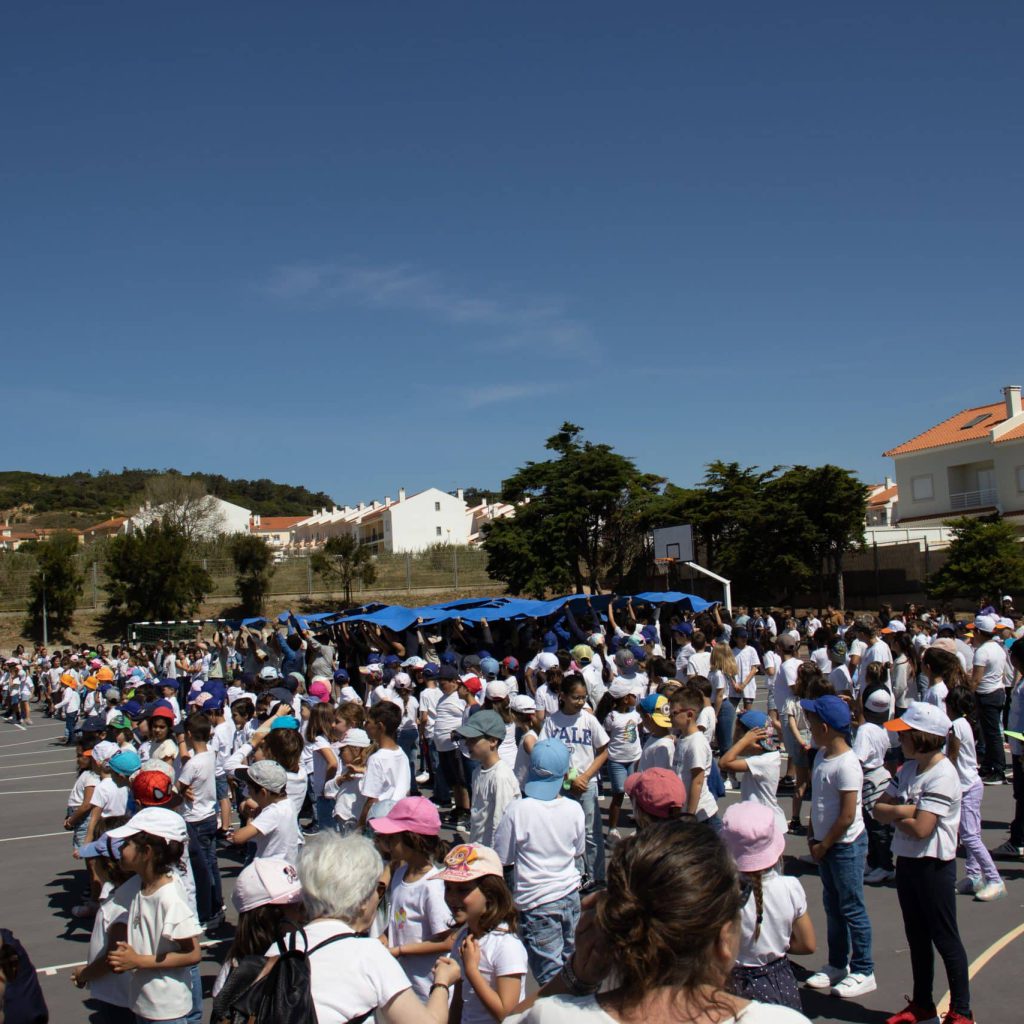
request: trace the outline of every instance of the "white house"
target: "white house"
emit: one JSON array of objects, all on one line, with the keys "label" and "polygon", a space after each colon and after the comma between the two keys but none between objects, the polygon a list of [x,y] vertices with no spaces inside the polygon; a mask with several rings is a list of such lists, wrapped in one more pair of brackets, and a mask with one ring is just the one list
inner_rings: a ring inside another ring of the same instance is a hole
[{"label": "white house", "polygon": [[1024,412],[1019,385],[1003,388],[1004,401],[961,411],[884,454],[893,458],[899,499],[896,525],[938,526],[946,519],[966,515],[983,515],[997,512],[1024,528]]},{"label": "white house", "polygon": [[299,550],[319,548],[332,536],[352,535],[375,552],[417,552],[436,544],[465,545],[469,543],[472,521],[461,488],[453,495],[435,487],[407,496],[404,488],[399,488],[397,501],[388,496],[384,500],[350,507],[322,509],[292,527],[290,531],[291,546]]},{"label": "white house", "polygon": [[291,542],[291,530],[307,518],[302,516],[262,516],[258,513],[253,513],[250,519],[248,530],[252,535],[261,537],[273,550],[280,550],[288,546]]},{"label": "white house", "polygon": [[[197,513],[202,519],[205,525],[203,532],[208,536],[247,533],[250,527],[251,510],[242,507],[207,494],[202,500],[209,509]],[[173,519],[180,517],[191,518],[187,510],[180,510],[171,503],[152,507],[148,502],[136,514],[125,521],[121,528],[124,533],[130,534],[143,529],[169,515]]]}]

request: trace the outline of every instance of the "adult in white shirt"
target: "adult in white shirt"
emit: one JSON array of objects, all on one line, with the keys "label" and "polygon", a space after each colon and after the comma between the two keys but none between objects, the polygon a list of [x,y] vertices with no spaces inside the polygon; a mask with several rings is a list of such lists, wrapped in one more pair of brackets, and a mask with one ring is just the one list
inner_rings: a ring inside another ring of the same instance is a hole
[{"label": "adult in white shirt", "polygon": [[971,675],[971,686],[975,693],[981,734],[979,746],[980,771],[985,784],[1004,782],[1006,769],[1000,725],[1002,709],[1005,702],[1004,675],[1007,657],[1006,650],[994,637],[997,621],[993,616],[978,615],[974,624],[975,649]]}]

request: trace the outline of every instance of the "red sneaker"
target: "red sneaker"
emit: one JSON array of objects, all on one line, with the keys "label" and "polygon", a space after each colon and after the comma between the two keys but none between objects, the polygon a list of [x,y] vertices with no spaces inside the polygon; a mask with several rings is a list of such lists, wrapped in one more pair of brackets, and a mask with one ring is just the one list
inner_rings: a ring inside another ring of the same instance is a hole
[{"label": "red sneaker", "polygon": [[973,1016],[966,1016],[956,1011],[951,1010],[943,1017],[942,1024],[974,1024],[974,1020]]},{"label": "red sneaker", "polygon": [[907,1006],[901,1011],[887,1018],[885,1024],[939,1024],[939,1019],[935,1007],[921,1007],[908,998]]}]

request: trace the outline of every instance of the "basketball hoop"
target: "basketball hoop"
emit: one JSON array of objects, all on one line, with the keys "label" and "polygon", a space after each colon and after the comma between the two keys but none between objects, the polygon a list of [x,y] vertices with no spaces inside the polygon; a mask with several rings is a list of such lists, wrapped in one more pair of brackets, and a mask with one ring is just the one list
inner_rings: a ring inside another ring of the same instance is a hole
[{"label": "basketball hoop", "polygon": [[671,566],[678,561],[675,557],[654,558],[655,570],[658,575],[667,576],[671,570]]}]

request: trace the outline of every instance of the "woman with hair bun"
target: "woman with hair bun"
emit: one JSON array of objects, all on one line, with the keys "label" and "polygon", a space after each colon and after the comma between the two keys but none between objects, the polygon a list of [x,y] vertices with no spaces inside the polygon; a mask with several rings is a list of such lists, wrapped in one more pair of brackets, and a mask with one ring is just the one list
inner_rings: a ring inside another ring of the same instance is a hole
[{"label": "woman with hair bun", "polygon": [[751,894],[742,888],[735,864],[711,826],[686,819],[650,826],[617,844],[609,861],[606,890],[598,893],[582,917],[576,938],[576,950],[559,975],[517,1009],[523,1012],[510,1019],[520,1024],[578,1024],[613,1021],[622,1024],[688,1024],[808,1024],[808,1019],[794,1009],[745,999],[730,992],[731,974],[741,942],[741,911]]}]

